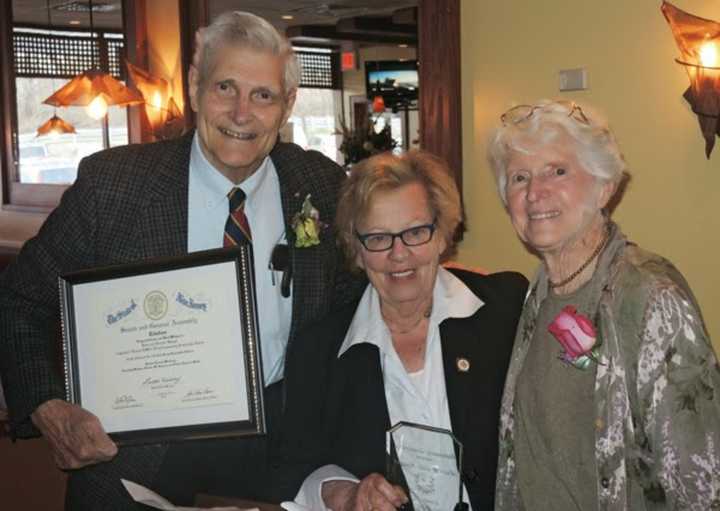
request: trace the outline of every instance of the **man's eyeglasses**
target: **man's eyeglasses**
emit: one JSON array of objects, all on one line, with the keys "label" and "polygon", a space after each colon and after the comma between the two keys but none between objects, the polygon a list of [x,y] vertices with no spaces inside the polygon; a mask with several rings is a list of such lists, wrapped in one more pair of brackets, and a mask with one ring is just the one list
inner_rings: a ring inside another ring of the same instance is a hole
[{"label": "man's eyeglasses", "polygon": [[538,105],[518,105],[503,113],[500,118],[504,126],[513,125],[530,119],[536,111],[546,112],[550,113],[555,112],[561,113],[566,112],[568,117],[571,117],[577,121],[589,126],[590,122],[580,106],[571,101],[557,101],[555,102]]},{"label": "man's eyeglasses", "polygon": [[386,251],[392,248],[395,238],[400,238],[404,245],[412,247],[422,245],[427,243],[432,239],[436,226],[434,222],[429,224],[412,227],[396,233],[375,233],[361,234],[356,231],[355,234],[365,249],[371,252],[379,252]]}]

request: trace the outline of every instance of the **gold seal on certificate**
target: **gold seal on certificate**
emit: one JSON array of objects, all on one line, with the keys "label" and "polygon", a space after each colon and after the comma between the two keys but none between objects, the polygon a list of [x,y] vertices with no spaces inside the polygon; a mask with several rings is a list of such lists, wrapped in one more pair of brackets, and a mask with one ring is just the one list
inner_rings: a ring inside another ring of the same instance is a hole
[{"label": "gold seal on certificate", "polygon": [[411,501],[401,509],[417,511],[466,511],[469,505],[463,501],[463,485],[458,467],[462,467],[462,444],[449,430],[400,421],[387,432],[387,478],[389,482],[402,486]]},{"label": "gold seal on certificate", "polygon": [[199,252],[184,256],[82,271],[62,276],[60,280],[67,396],[69,401],[78,404],[96,415],[112,439],[121,444],[154,442],[164,440],[259,434],[265,433],[262,397],[262,383],[251,246]]}]

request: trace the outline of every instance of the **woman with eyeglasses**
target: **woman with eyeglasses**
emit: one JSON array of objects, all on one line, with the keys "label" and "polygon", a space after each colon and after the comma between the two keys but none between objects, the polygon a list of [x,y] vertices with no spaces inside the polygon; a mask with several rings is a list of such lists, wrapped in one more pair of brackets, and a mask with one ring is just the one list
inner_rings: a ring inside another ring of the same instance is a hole
[{"label": "woman with eyeglasses", "polygon": [[[462,465],[463,502],[476,510],[493,509],[500,399],[515,330],[528,282],[518,273],[479,274],[460,270],[445,270],[440,264],[454,247],[453,235],[461,219],[460,195],[445,163],[427,153],[412,151],[398,157],[386,152],[355,165],[341,192],[336,224],[340,243],[353,267],[365,272],[370,282],[359,302],[329,317],[300,335],[288,349],[286,415],[289,426],[280,449],[285,455],[284,463],[306,462],[309,468],[322,467],[306,479],[296,501],[311,509],[379,511],[397,509],[414,497],[388,481],[386,470],[386,431],[401,421],[450,430],[465,447]],[[437,502],[436,510],[459,509],[459,479],[436,477],[429,461],[427,478],[419,482]],[[441,494],[449,494],[450,501],[442,501]],[[414,499],[415,510],[425,509]],[[456,461],[451,443],[450,456]]]},{"label": "woman with eyeglasses", "polygon": [[502,124],[491,137],[488,155],[500,195],[519,238],[542,260],[531,286],[519,324],[502,403],[496,510],[509,510],[720,510],[720,371],[699,308],[684,278],[670,262],[633,244],[609,217],[608,206],[626,175],[626,164],[612,131],[598,116],[569,101],[547,101],[515,107],[501,116]]}]

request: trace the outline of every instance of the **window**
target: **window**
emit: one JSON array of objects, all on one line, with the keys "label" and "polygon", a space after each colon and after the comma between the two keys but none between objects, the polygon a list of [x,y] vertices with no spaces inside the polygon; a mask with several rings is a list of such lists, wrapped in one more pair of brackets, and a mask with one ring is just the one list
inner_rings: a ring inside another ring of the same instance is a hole
[{"label": "window", "polygon": [[[46,0],[14,0],[0,3],[0,46],[7,49],[0,53],[0,153],[2,208],[40,208],[44,210],[54,207],[68,184],[74,181],[80,159],[103,148],[127,143],[129,138],[127,108],[110,107],[106,122],[91,119],[81,107],[54,108],[41,102],[77,75],[92,68],[107,72],[122,80],[124,72],[125,39],[122,30],[123,2],[93,4],[94,26],[99,27],[91,34],[88,4],[83,2],[53,2],[48,13]],[[74,126],[75,134],[35,136],[37,129],[55,114]],[[126,9],[131,15],[135,9],[131,6]]]},{"label": "window", "polygon": [[338,151],[339,143],[336,131],[336,121],[341,101],[341,91],[329,89],[305,88],[299,88],[294,109],[289,121],[292,131],[292,141],[305,149],[318,150],[334,161],[338,161]]},{"label": "window", "polygon": [[342,87],[338,53],[329,48],[316,48],[294,47],[297,56],[302,68],[302,74],[300,87],[309,88],[341,89]]},{"label": "window", "polygon": [[341,88],[341,74],[339,70],[339,54],[329,48],[302,48],[296,47],[295,50],[302,67],[302,75],[294,109],[289,121],[292,131],[292,141],[304,148],[320,151],[333,161],[339,161],[338,149],[339,145],[336,123],[342,109]]},{"label": "window", "polygon": [[[122,80],[120,60],[123,46],[122,33],[101,33],[99,37],[93,38],[90,33],[64,30],[46,30],[15,26],[13,30],[17,119],[17,146],[18,156],[15,180],[20,183],[69,184],[75,180],[79,160],[88,155],[108,147],[128,144],[127,117],[124,109],[112,108],[108,109],[109,139],[104,139],[104,120],[96,120],[88,116],[82,107],[54,108],[40,102],[62,86],[70,79],[88,69],[96,67]],[[37,128],[50,118],[54,113],[74,126],[76,134],[35,136]]]}]

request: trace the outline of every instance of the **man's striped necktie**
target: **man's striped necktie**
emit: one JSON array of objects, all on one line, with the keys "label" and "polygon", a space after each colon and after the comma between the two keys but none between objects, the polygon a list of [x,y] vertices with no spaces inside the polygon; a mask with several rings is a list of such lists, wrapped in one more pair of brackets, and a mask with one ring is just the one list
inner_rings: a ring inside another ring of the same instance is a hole
[{"label": "man's striped necktie", "polygon": [[246,216],[244,212],[244,206],[246,197],[244,192],[240,188],[235,187],[228,193],[229,205],[229,215],[225,225],[224,238],[223,247],[230,247],[245,244],[250,244],[252,241],[251,230]]}]

